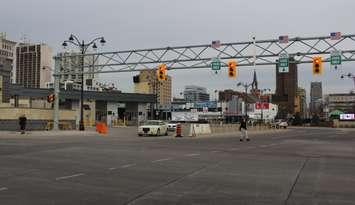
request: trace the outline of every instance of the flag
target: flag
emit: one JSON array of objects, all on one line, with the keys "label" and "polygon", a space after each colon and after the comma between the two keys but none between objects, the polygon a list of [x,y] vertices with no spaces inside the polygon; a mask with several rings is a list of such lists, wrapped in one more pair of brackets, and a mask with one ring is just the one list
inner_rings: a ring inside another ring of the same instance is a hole
[{"label": "flag", "polygon": [[333,40],[339,40],[341,37],[341,32],[333,32],[331,33],[330,34],[330,39]]},{"label": "flag", "polygon": [[212,41],[211,47],[214,48],[219,48],[221,45],[220,41],[218,40],[214,41]]},{"label": "flag", "polygon": [[288,36],[286,35],[282,36],[279,36],[279,43],[288,43]]}]

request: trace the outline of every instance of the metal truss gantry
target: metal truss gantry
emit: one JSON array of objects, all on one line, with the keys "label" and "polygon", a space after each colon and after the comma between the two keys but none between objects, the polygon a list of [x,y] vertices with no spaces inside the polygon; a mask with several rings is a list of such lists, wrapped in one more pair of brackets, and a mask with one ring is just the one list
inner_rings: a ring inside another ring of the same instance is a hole
[{"label": "metal truss gantry", "polygon": [[301,37],[290,38],[287,43],[280,43],[278,39],[266,40],[256,40],[232,43],[223,43],[218,47],[214,47],[210,44],[201,45],[166,47],[162,48],[144,49],[96,53],[80,55],[59,55],[55,56],[54,91],[55,96],[54,107],[54,130],[58,130],[59,118],[59,88],[60,76],[64,75],[81,74],[81,65],[70,64],[70,68],[65,67],[64,59],[80,56],[89,56],[91,60],[84,60],[84,74],[125,72],[131,72],[152,69],[156,69],[159,64],[166,64],[168,70],[209,68],[212,59],[217,58],[221,59],[222,67],[227,67],[227,60],[237,60],[237,67],[244,66],[276,65],[280,54],[287,53],[291,59],[290,63],[311,63],[314,55],[322,55],[324,62],[329,62],[331,52],[340,51],[342,58],[342,62],[349,61],[355,61],[355,35],[342,35],[340,39],[335,40],[331,40],[330,36],[316,37],[309,37],[305,38]]},{"label": "metal truss gantry", "polygon": [[[336,40],[331,40],[330,36],[312,37],[300,37],[290,38],[288,43],[280,43],[278,39],[266,40],[256,40],[232,43],[223,43],[217,48],[212,47],[211,44],[186,46],[166,47],[160,48],[144,49],[84,54],[95,60],[85,64],[85,73],[103,73],[126,72],[154,69],[160,64],[166,64],[168,70],[183,69],[187,69],[210,68],[211,58],[219,58],[222,63],[222,67],[227,67],[227,61],[232,59],[237,61],[237,66],[271,65],[275,65],[281,53],[286,53],[295,60],[289,62],[291,63],[310,63],[314,55],[322,55],[324,62],[329,62],[331,52],[336,51],[341,51],[342,61],[355,61],[355,34],[351,35],[342,35],[340,39]],[[62,67],[57,75],[72,74],[81,74],[78,72],[73,72]],[[56,56],[54,60],[60,61],[69,56]]]}]

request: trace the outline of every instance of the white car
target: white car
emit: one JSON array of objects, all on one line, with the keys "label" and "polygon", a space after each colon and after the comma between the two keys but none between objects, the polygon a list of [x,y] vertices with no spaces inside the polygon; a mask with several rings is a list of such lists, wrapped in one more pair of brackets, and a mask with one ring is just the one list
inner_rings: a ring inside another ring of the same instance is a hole
[{"label": "white car", "polygon": [[276,123],[276,128],[279,128],[277,129],[282,128],[286,129],[288,127],[288,123],[286,121],[282,120],[278,120]]},{"label": "white car", "polygon": [[177,126],[177,123],[173,122],[169,122],[168,125],[168,131],[175,131]]},{"label": "white car", "polygon": [[157,136],[164,135],[168,135],[168,125],[164,121],[156,120],[149,120],[145,122],[144,123],[144,124],[138,127],[138,134],[139,136],[148,135],[153,135]]}]

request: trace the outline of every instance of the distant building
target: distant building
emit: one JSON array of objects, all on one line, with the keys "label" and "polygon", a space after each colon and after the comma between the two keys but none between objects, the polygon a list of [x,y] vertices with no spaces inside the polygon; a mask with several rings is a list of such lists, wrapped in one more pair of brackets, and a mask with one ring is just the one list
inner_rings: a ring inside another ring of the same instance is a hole
[{"label": "distant building", "polygon": [[185,86],[184,93],[184,99],[188,102],[202,102],[209,101],[210,97],[211,96],[207,93],[207,89],[203,87],[192,85],[188,86]]},{"label": "distant building", "polygon": [[298,99],[297,106],[298,110],[297,110],[300,114],[301,118],[307,118],[307,107],[306,94],[306,90],[303,88],[298,87],[297,92],[297,101]]},{"label": "distant building", "polygon": [[15,50],[16,42],[6,39],[6,34],[4,33],[0,33],[0,64],[4,65],[5,69],[12,69],[10,70],[11,74],[10,81],[14,83],[14,70],[13,66],[15,61]]},{"label": "distant building", "polygon": [[274,103],[278,105],[279,110],[278,117],[281,118],[285,118],[289,115],[292,115],[296,113],[296,107],[295,102],[297,102],[296,98],[297,94],[298,82],[297,65],[296,63],[292,63],[293,59],[294,58],[290,58],[289,61],[290,61],[289,68],[289,72],[285,73],[280,73],[278,67],[278,65],[276,65],[276,89],[275,94],[272,98]]},{"label": "distant building", "polygon": [[[98,74],[91,73],[84,74],[84,80],[82,80],[82,75],[80,74],[81,70],[82,61],[82,57],[80,53],[70,52],[64,52],[57,55],[62,58],[60,69],[61,72],[68,72],[68,74],[61,75],[60,83],[65,84],[72,83],[74,88],[79,86],[80,90],[82,82],[84,82],[84,90],[93,91],[98,91],[101,85],[97,82]],[[84,58],[85,72],[91,72],[95,71],[95,66],[97,63],[95,60],[95,56],[85,56]]]},{"label": "distant building", "polygon": [[329,113],[336,110],[339,110],[345,113],[355,113],[355,93],[339,93],[335,94],[331,94],[327,95],[325,101],[327,106],[329,110]]},{"label": "distant building", "polygon": [[163,82],[158,81],[156,74],[156,70],[152,69],[153,70],[147,70],[141,71],[139,75],[133,77],[134,85],[134,87],[135,93],[150,94],[155,94],[156,96],[156,100],[159,106],[161,107],[165,107],[170,106],[171,102],[172,92],[172,80],[171,76],[167,76],[167,77],[166,81],[161,81]]},{"label": "distant building", "polygon": [[51,81],[52,67],[52,52],[50,48],[45,44],[20,44],[16,49],[16,84],[20,84],[25,87],[38,88],[46,88],[46,84]]},{"label": "distant building", "polygon": [[322,112],[322,107],[323,103],[322,98],[322,82],[311,82],[310,95],[310,112],[314,114],[321,114]]}]

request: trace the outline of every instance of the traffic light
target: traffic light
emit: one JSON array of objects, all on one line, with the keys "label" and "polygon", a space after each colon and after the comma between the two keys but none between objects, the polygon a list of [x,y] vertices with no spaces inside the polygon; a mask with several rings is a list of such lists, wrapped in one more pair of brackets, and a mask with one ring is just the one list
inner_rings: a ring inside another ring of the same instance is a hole
[{"label": "traffic light", "polygon": [[237,64],[237,62],[235,61],[229,61],[228,64],[228,74],[229,78],[236,78],[237,74],[236,68]]},{"label": "traffic light", "polygon": [[322,57],[318,56],[314,57],[313,58],[313,75],[321,75],[323,72]]},{"label": "traffic light", "polygon": [[164,64],[162,64],[158,66],[157,73],[157,77],[159,81],[165,81],[166,79],[166,65]]},{"label": "traffic light", "polygon": [[47,96],[47,102],[50,103],[54,102],[55,98],[55,95],[53,94],[51,94]]}]

